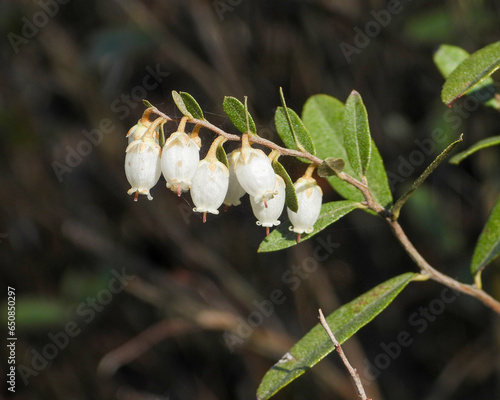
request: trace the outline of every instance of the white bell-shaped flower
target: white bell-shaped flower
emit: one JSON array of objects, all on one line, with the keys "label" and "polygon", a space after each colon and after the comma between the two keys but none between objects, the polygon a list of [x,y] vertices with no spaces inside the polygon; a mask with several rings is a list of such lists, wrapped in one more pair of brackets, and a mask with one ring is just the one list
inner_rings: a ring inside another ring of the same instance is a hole
[{"label": "white bell-shaped flower", "polygon": [[272,199],[275,194],[276,179],[274,170],[268,157],[262,150],[251,148],[248,142],[248,137],[244,134],[242,137],[242,145],[241,152],[234,162],[234,170],[240,184],[247,193],[257,201],[262,200],[267,207],[267,200]]},{"label": "white bell-shaped flower", "polygon": [[238,149],[233,151],[228,155],[229,173],[229,185],[227,193],[223,203],[227,206],[236,206],[241,204],[240,198],[246,193],[237,178],[234,169],[234,163],[236,159],[240,154],[240,150]]},{"label": "white bell-shaped flower", "polygon": [[199,154],[200,146],[183,131],[178,131],[171,134],[166,141],[162,151],[161,164],[161,170],[166,181],[166,187],[179,195],[189,190],[191,186],[193,177],[199,162]]},{"label": "white bell-shaped flower", "polygon": [[275,176],[276,182],[276,188],[277,194],[271,199],[267,201],[267,208],[262,200],[256,201],[252,196],[250,199],[250,203],[254,214],[257,219],[256,224],[260,226],[266,227],[266,237],[269,233],[269,228],[280,224],[279,218],[282,213],[285,203],[286,192],[285,187],[285,183],[282,177],[276,174]]},{"label": "white bell-shaped flower", "polygon": [[206,213],[219,214],[218,208],[223,204],[228,188],[229,182],[229,171],[227,167],[213,156],[209,155],[205,159],[200,161],[193,177],[190,193],[195,206],[192,211],[203,213],[203,222],[206,222]]},{"label": "white bell-shaped flower", "polygon": [[320,213],[322,202],[322,191],[316,180],[310,177],[301,177],[296,181],[294,185],[297,197],[298,205],[298,209],[296,213],[287,208],[287,213],[292,225],[289,230],[297,233],[298,235],[297,241],[300,241],[300,234],[304,233],[311,233]]},{"label": "white bell-shaped flower", "polygon": [[128,146],[126,150],[125,165],[125,171],[127,179],[131,186],[127,193],[130,194],[135,194],[134,200],[137,201],[138,195],[141,194],[146,195],[149,200],[153,199],[150,194],[150,190],[158,181],[161,174],[160,159],[161,147],[151,138],[144,138],[132,141]]}]

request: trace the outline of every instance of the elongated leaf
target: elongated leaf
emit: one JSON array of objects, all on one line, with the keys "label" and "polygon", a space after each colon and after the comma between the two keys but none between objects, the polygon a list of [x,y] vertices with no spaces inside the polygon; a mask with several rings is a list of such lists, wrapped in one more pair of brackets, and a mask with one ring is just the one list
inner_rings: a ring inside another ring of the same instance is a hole
[{"label": "elongated leaf", "polygon": [[[321,324],[318,324],[297,343],[266,373],[257,390],[257,398],[261,400],[269,399],[280,390],[316,364],[334,350],[334,346]],[[414,273],[407,273],[391,279],[381,284],[338,309],[325,319],[340,344],[344,342],[385,309],[408,284],[415,275]]]},{"label": "elongated leaf", "polygon": [[[307,152],[314,155],[315,153],[315,149],[310,134],[300,118],[292,109],[288,108],[278,107],[275,113],[275,123],[277,131],[287,148]],[[302,159],[309,163],[311,161]]]},{"label": "elongated leaf", "polygon": [[148,100],[144,99],[142,101],[144,105],[148,108],[154,107]]},{"label": "elongated leaf", "polygon": [[392,219],[395,220],[399,217],[400,211],[403,206],[412,194],[434,171],[446,158],[456,145],[460,143],[464,139],[462,134],[459,139],[452,143],[441,153],[436,157],[433,161],[415,181],[409,189],[397,200],[392,208]]},{"label": "elongated leaf", "polygon": [[370,165],[366,176],[367,184],[375,200],[381,205],[387,209],[391,205],[393,200],[384,164],[381,156],[373,140],[371,145],[372,149]]},{"label": "elongated leaf", "polygon": [[[230,96],[225,96],[223,104],[223,108],[226,114],[238,130],[243,133],[247,133],[247,118],[244,104],[237,99]],[[248,120],[251,133],[256,134],[256,126],[254,121],[250,114],[248,114]]]},{"label": "elongated leaf", "polygon": [[275,173],[282,177],[285,182],[286,187],[285,200],[285,204],[291,211],[297,212],[298,208],[298,202],[294,185],[290,177],[285,169],[279,161],[274,161],[272,164]]},{"label": "elongated leaf", "polygon": [[[343,121],[344,105],[336,98],[323,94],[319,94],[309,98],[303,107],[302,118],[313,139],[314,144],[317,150],[317,156],[322,159],[337,158],[348,160],[344,146],[343,131]],[[383,161],[373,140],[371,146],[371,158],[366,176],[368,184],[376,201],[384,207],[388,207],[392,202],[392,197]],[[326,178],[336,191],[345,198],[359,202],[365,199],[358,189],[334,176]],[[343,171],[352,176],[356,176],[350,163],[346,161]]]},{"label": "elongated leaf", "polygon": [[[20,295],[16,296],[16,327],[19,331],[33,329],[45,329],[57,326],[63,326],[67,321],[67,317],[68,305],[59,299],[55,298],[37,297],[29,295]],[[3,321],[7,321],[7,304],[3,303],[1,308],[0,315]]]},{"label": "elongated leaf", "polygon": [[367,112],[361,97],[358,92],[352,91],[347,100],[345,105],[345,109],[343,117],[344,137],[344,143],[349,161],[358,178],[365,176],[369,165],[371,153],[371,139],[368,121],[368,117]]},{"label": "elongated leaf", "polygon": [[172,91],[172,97],[176,105],[183,115],[189,117],[189,118],[193,118],[193,116],[187,108],[181,95],[176,91]]},{"label": "elongated leaf", "polygon": [[160,124],[159,140],[159,144],[162,149],[165,143],[165,137],[164,128],[164,124]]},{"label": "elongated leaf", "polygon": [[[343,200],[322,204],[320,215],[316,223],[315,223],[313,232],[306,234],[302,234],[301,241],[302,242],[310,238],[325,228],[356,208],[360,207],[360,203],[347,200]],[[297,244],[297,234],[289,230],[290,223],[288,222],[280,224],[280,226],[272,231],[270,235],[265,238],[259,247],[258,252],[270,252],[279,250],[290,247]]]},{"label": "elongated leaf", "polygon": [[500,136],[495,136],[479,141],[472,146],[468,149],[462,152],[458,153],[451,158],[449,162],[457,165],[466,158],[472,154],[482,149],[498,145],[500,144]]},{"label": "elongated leaf", "polygon": [[438,69],[444,78],[446,78],[456,69],[459,64],[469,57],[470,53],[460,47],[451,45],[443,44],[439,48],[433,55],[433,60]]},{"label": "elongated leaf", "polygon": [[[458,65],[470,56],[470,54],[465,50],[459,47],[450,45],[441,45],[435,53],[433,57],[434,62],[445,79],[458,67]],[[472,88],[467,94],[477,99],[482,102],[487,106],[497,109],[500,109],[500,101],[495,96],[496,89],[495,89],[493,80],[491,76],[484,79]]]},{"label": "elongated leaf", "polygon": [[468,92],[472,88],[480,82],[491,75],[494,71],[500,67],[500,41],[483,48],[475,52],[458,65],[449,76],[446,80],[441,94],[442,100],[445,104],[450,105],[457,99]]},{"label": "elongated leaf", "polygon": [[219,145],[217,148],[216,156],[218,160],[219,161],[223,163],[228,169],[229,167],[229,166],[226,152],[222,145]]},{"label": "elongated leaf", "polygon": [[483,269],[500,254],[500,197],[496,203],[485,225],[476,245],[471,265],[471,270],[472,274],[476,274]]},{"label": "elongated leaf", "polygon": [[192,116],[193,117],[197,119],[204,120],[204,116],[203,112],[201,108],[197,102],[189,93],[183,92],[179,92],[179,94],[183,102],[185,107]]}]

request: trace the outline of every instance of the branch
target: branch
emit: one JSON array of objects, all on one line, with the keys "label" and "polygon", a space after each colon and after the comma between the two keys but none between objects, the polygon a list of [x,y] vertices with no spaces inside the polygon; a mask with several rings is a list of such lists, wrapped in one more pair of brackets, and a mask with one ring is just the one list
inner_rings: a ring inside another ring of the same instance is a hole
[{"label": "branch", "polygon": [[451,288],[476,298],[500,315],[500,303],[492,297],[482,290],[474,286],[461,283],[433,268],[420,254],[409,240],[399,223],[388,218],[387,220],[394,234],[411,258],[419,267],[423,273],[427,274],[429,278],[441,283]]},{"label": "branch", "polygon": [[[386,209],[375,201],[370,190],[364,181],[362,183],[345,172],[341,172],[337,174],[340,179],[356,187],[364,195],[366,206],[386,219],[396,237],[413,260],[428,277],[444,285],[478,299],[497,313],[500,314],[500,303],[478,287],[461,283],[435,269],[423,258],[410,241],[399,224],[390,211]],[[249,135],[249,141],[256,143],[277,151],[283,155],[306,158],[316,165],[321,165],[323,160],[307,152],[289,149],[279,146],[273,142],[257,136]],[[192,118],[187,122],[204,127],[229,140],[236,141],[241,141],[241,136],[228,133],[207,121]],[[146,110],[150,113],[153,112],[169,121],[176,121],[160,111],[155,107],[151,107]],[[449,146],[450,147],[459,142],[458,141]],[[397,210],[398,213],[400,206]]]},{"label": "branch", "polygon": [[321,309],[319,309],[319,317],[321,324],[326,331],[334,345],[337,352],[341,358],[343,362],[351,376],[358,392],[359,397],[364,400],[372,400],[367,397],[362,383],[357,370],[353,368],[342,349],[340,345],[327,323],[325,319]]},{"label": "branch", "polygon": [[[307,152],[289,149],[279,146],[273,142],[258,136],[249,135],[249,141],[254,143],[259,144],[279,152],[280,154],[285,155],[304,158],[309,160],[315,164],[320,165],[323,161],[323,160]],[[222,136],[229,140],[236,141],[241,141],[241,136],[228,133],[207,121],[191,118],[187,122],[202,126],[212,131],[217,134]],[[168,120],[174,120],[156,108],[151,111]]]}]

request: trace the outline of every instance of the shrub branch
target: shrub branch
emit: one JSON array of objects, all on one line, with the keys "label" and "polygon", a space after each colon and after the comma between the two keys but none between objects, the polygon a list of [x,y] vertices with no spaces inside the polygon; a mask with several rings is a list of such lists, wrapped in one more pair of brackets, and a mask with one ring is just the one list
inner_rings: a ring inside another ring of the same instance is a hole
[{"label": "shrub branch", "polygon": [[[480,288],[476,286],[462,283],[440,272],[434,268],[427,262],[413,245],[396,219],[392,218],[391,212],[376,202],[368,186],[363,182],[361,182],[344,172],[339,172],[336,176],[357,188],[364,196],[366,206],[380,215],[385,218],[395,236],[408,254],[421,270],[422,274],[454,290],[464,293],[477,299],[500,315],[500,303]],[[323,160],[307,152],[285,148],[278,145],[273,142],[255,135],[249,135],[249,141],[266,147],[283,155],[298,157],[310,160],[314,164],[318,166],[322,164]],[[186,123],[198,125],[211,131],[232,141],[241,141],[241,136],[229,133],[214,125],[206,120],[191,118]],[[166,121],[179,121],[168,116],[155,107],[151,107],[147,109],[149,118],[149,113],[154,113],[166,119]]]}]

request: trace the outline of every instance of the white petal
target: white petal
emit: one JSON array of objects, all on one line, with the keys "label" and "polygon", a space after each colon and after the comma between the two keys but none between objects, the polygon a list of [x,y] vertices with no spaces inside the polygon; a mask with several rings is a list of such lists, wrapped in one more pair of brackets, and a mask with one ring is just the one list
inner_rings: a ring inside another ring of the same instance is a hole
[{"label": "white petal", "polygon": [[241,204],[240,198],[246,193],[241,185],[238,180],[234,170],[234,163],[236,159],[240,153],[239,148],[238,150],[234,150],[228,155],[229,173],[229,185],[228,190],[226,196],[224,200],[224,204],[228,206],[236,206]]},{"label": "white petal", "polygon": [[234,164],[234,168],[238,181],[245,191],[257,201],[261,199],[269,200],[275,195],[275,187],[276,183],[275,174],[270,161],[266,154],[262,150],[249,148],[238,156]]},{"label": "white petal", "polygon": [[161,169],[164,177],[167,182],[167,187],[176,193],[178,189],[179,184],[182,192],[187,191],[191,186],[191,181],[194,175],[199,162],[199,149],[195,142],[184,132],[174,132],[169,138],[165,144],[162,152],[161,163]]},{"label": "white petal", "polygon": [[195,205],[194,211],[199,212],[208,212],[214,214],[219,214],[218,209],[222,204],[226,195],[229,183],[229,172],[226,166],[219,161],[211,162],[205,160],[200,161],[192,180],[192,184],[190,192],[193,202]]},{"label": "white petal", "polygon": [[276,183],[276,188],[277,194],[271,199],[267,201],[267,208],[263,200],[257,201],[252,197],[250,198],[250,202],[254,215],[258,219],[257,224],[266,227],[278,226],[281,223],[278,219],[282,213],[285,202],[285,193],[286,193],[284,180],[279,175],[275,175]]},{"label": "white petal", "polygon": [[139,144],[137,144],[126,153],[125,162],[125,171],[127,179],[131,186],[128,192],[130,194],[137,192],[147,195],[150,200],[152,199],[148,191],[158,182],[161,172],[160,163],[160,157],[158,153],[149,146],[143,147]]},{"label": "white petal", "polygon": [[320,213],[322,201],[322,190],[313,178],[305,178],[303,177],[298,179],[294,186],[296,190],[297,198],[299,207],[297,213],[294,212],[287,208],[287,214],[293,226],[289,228],[294,232],[299,233],[309,233],[313,231],[314,225],[318,218]]}]

